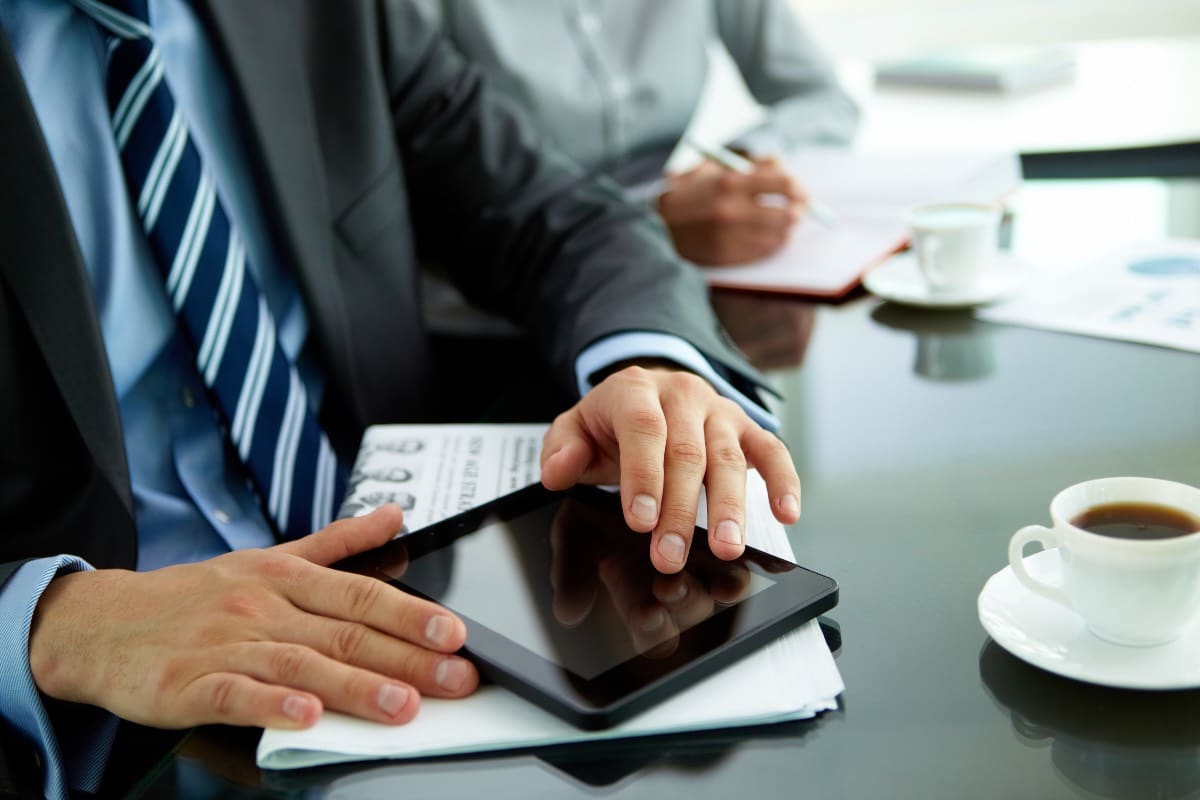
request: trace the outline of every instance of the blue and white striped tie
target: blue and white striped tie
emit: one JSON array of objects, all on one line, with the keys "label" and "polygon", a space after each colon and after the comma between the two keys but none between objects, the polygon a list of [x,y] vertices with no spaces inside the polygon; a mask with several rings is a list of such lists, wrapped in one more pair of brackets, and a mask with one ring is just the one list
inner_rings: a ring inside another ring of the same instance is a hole
[{"label": "blue and white striped tie", "polygon": [[165,278],[169,300],[193,346],[199,371],[221,414],[234,447],[247,467],[270,515],[284,539],[303,536],[328,524],[344,488],[344,477],[326,437],[307,406],[307,395],[295,369],[277,342],[274,320],[247,265],[245,248],[217,196],[212,177],[204,167],[184,119],[163,78],[163,66],[147,20],[144,0],[73,0],[109,33],[106,87],[113,128],[131,198]]}]

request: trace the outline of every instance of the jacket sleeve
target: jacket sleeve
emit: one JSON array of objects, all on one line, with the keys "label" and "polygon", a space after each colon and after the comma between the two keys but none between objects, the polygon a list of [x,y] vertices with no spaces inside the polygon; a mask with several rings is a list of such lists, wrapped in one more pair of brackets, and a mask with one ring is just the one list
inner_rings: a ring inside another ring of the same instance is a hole
[{"label": "jacket sleeve", "polygon": [[737,138],[736,144],[753,153],[765,154],[787,150],[801,144],[845,145],[852,141],[860,114],[855,103],[839,84],[830,61],[806,28],[789,0],[740,0],[734,3],[714,2],[719,37],[736,64],[748,88],[758,101],[770,107],[764,123]]},{"label": "jacket sleeve", "polygon": [[535,132],[509,103],[488,88],[484,77],[445,42],[424,16],[399,3],[385,15],[384,41],[389,42],[387,71],[393,103],[393,118],[406,177],[420,258],[443,268],[471,302],[509,318],[526,330],[556,370],[565,389],[575,392],[574,361],[588,345],[616,333],[638,331],[671,334],[691,343],[742,389],[762,383],[724,334],[708,303],[707,289],[697,271],[677,258],[662,226],[642,205],[626,202],[616,185],[588,176]]}]

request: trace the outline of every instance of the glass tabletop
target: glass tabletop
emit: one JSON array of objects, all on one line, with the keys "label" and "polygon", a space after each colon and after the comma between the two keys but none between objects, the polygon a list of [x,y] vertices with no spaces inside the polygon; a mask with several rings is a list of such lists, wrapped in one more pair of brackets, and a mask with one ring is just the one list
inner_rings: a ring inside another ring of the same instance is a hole
[{"label": "glass tabletop", "polygon": [[[363,764],[292,772],[262,773],[253,764],[254,735],[219,729],[199,730],[140,784],[140,796],[504,797],[783,796],[844,797],[1179,797],[1200,794],[1200,691],[1142,692],[1096,687],[1051,675],[1016,659],[990,640],[978,621],[975,602],[987,578],[1006,565],[1007,539],[1021,526],[1048,520],[1048,504],[1059,488],[1106,475],[1149,475],[1200,485],[1200,354],[983,322],[967,311],[934,311],[898,307],[863,294],[836,306],[746,295],[718,295],[713,302],[735,338],[788,399],[777,411],[803,483],[803,517],[788,531],[799,562],[839,579],[842,600],[829,615],[844,639],[836,658],[847,687],[838,709],[809,722],[491,757]],[[1010,247],[1038,263],[1073,263],[1126,243],[1200,234],[1200,181],[1187,178],[1029,182],[1014,200]]]}]

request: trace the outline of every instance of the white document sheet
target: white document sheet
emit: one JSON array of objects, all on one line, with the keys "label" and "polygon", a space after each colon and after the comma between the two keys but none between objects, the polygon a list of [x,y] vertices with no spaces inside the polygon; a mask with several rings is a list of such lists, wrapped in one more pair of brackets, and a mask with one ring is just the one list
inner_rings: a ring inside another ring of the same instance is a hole
[{"label": "white document sheet", "polygon": [[1200,240],[1173,239],[1126,247],[1095,260],[1063,270],[1049,272],[1015,299],[976,311],[977,317],[990,321],[1068,332],[1200,352]]},{"label": "white document sheet", "polygon": [[[385,758],[397,759],[492,751],[651,734],[732,727],[810,718],[823,711],[835,709],[844,684],[817,622],[813,620],[711,677],[618,726],[600,731],[583,731],[496,685],[485,686],[468,698],[455,701],[423,698],[419,716],[406,726],[390,726],[327,712],[313,728],[301,731],[265,730],[256,753],[260,768],[286,769],[357,760]],[[367,467],[366,452],[395,454],[400,441],[419,438],[425,446],[406,455],[406,469],[440,471],[448,483],[436,489],[451,497],[461,490],[464,475],[472,475],[477,484],[474,506],[506,493],[511,478],[497,480],[490,472],[465,470],[459,456],[461,443],[468,443],[467,452],[488,453],[485,463],[515,476],[520,464],[533,463],[533,479],[520,485],[536,482],[543,425],[486,425],[422,426],[376,426],[368,431],[355,469]],[[747,544],[791,560],[793,553],[784,528],[770,513],[765,484],[755,471],[749,473],[747,485]],[[538,443],[531,456],[522,449],[530,440]],[[700,523],[705,523],[705,501],[701,496]]]}]

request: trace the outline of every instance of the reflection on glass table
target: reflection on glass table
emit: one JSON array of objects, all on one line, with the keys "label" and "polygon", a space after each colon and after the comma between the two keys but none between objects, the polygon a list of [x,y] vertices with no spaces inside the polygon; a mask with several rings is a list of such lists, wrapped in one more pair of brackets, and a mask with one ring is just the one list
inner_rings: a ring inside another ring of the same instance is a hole
[{"label": "reflection on glass table", "polygon": [[766,371],[797,367],[802,364],[815,323],[815,305],[794,298],[725,291],[712,293],[711,302],[719,319],[736,344],[756,368]]},{"label": "reflection on glass table", "polygon": [[1095,796],[1117,798],[1170,798],[1195,797],[1200,791],[1200,690],[1152,692],[1106,688],[1062,678],[1023,663],[989,640],[979,656],[979,671],[985,687],[999,708],[1010,716],[1016,738],[1033,749],[1046,749],[1057,772],[1072,784]]},{"label": "reflection on glass table", "polygon": [[912,333],[916,339],[916,348],[913,370],[916,375],[932,381],[967,381],[983,378],[993,373],[996,367],[996,355],[992,327],[975,319],[969,311],[942,311],[932,312],[911,309],[892,303],[882,303],[872,310],[870,319],[886,328]]}]

